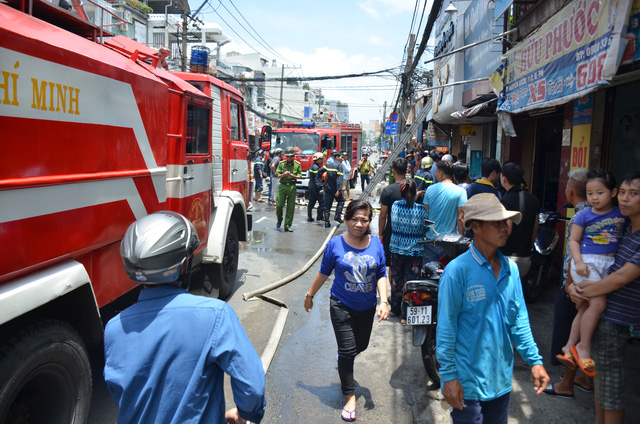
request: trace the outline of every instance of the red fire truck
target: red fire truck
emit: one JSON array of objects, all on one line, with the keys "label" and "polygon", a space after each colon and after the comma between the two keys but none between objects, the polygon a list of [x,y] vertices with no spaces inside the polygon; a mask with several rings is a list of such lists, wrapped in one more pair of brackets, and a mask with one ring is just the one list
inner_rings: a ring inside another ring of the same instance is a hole
[{"label": "red fire truck", "polygon": [[122,36],[101,39],[102,29],[45,0],[10,0],[0,6],[0,120],[2,153],[0,157],[0,299],[0,422],[86,422],[90,403],[92,380],[87,346],[100,346],[103,333],[102,314],[135,287],[124,272],[119,252],[120,241],[129,224],[142,216],[164,209],[180,212],[193,222],[202,244],[196,254],[194,282],[203,292],[224,297],[230,294],[235,281],[240,240],[246,240],[251,229],[248,145],[243,98],[238,90],[210,76],[167,72],[161,65],[163,58],[154,50]]},{"label": "red fire truck", "polygon": [[284,122],[281,128],[271,129],[271,148],[282,148],[293,147],[296,153],[295,159],[301,163],[303,178],[297,181],[298,192],[308,190],[309,175],[308,170],[313,163],[312,157],[315,152],[322,152],[328,160],[333,149],[343,152],[347,152],[349,157],[345,158],[351,165],[351,174],[344,177],[350,179],[353,188],[355,184],[357,164],[360,159],[363,140],[362,129],[359,124],[329,123],[294,123]]}]

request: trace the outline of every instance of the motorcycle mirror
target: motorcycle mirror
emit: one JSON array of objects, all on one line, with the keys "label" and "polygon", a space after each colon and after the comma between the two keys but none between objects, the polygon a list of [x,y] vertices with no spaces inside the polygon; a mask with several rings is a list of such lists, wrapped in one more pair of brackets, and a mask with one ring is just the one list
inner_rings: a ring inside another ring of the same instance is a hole
[{"label": "motorcycle mirror", "polygon": [[433,228],[435,227],[436,223],[427,219],[425,219],[424,222],[425,227],[434,229]]},{"label": "motorcycle mirror", "polygon": [[539,214],[539,224],[544,224],[549,216],[549,214],[547,213],[542,212],[540,213]]}]

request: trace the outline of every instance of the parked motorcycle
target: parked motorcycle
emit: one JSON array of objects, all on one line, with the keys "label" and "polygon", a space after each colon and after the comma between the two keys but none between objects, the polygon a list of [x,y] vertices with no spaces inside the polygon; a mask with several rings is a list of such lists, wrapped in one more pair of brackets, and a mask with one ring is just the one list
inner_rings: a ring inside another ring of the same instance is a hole
[{"label": "parked motorcycle", "polygon": [[[432,243],[443,248],[447,256],[439,262],[431,262],[422,267],[420,279],[407,281],[403,291],[403,301],[406,305],[407,316],[406,320],[408,325],[412,326],[412,346],[420,346],[423,365],[432,383],[431,390],[437,390],[440,386],[439,366],[436,356],[436,333],[439,280],[446,263],[463,253],[469,248],[471,240],[457,233],[442,234],[431,240],[425,240],[422,244]],[[426,220],[426,225],[432,228],[435,223]]]},{"label": "parked motorcycle", "polygon": [[558,246],[559,236],[556,227],[557,222],[562,221],[568,221],[568,219],[556,213],[551,213],[541,212],[539,215],[539,231],[534,244],[531,259],[531,267],[529,271],[522,281],[525,300],[529,303],[535,303],[541,291],[542,285],[556,259],[560,247]]}]

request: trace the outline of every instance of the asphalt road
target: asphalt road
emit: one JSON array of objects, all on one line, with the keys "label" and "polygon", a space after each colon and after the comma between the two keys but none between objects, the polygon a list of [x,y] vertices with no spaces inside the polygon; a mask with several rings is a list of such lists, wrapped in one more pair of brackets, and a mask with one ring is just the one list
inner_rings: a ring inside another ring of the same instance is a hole
[{"label": "asphalt road", "polygon": [[[267,373],[267,409],[263,423],[339,423],[343,399],[340,392],[336,359],[336,344],[329,317],[328,302],[331,278],[315,297],[315,305],[310,314],[303,309],[304,296],[319,268],[319,259],[304,275],[266,294],[286,304],[288,313],[281,339]],[[448,406],[438,391],[428,390],[428,380],[420,359],[420,348],[411,346],[411,328],[399,324],[398,319],[375,323],[369,348],[356,359],[355,368],[357,403],[357,423],[449,423]],[[329,231],[318,222],[306,223],[306,208],[297,205],[292,234],[275,229],[275,207],[263,203],[255,205],[252,242],[242,244],[236,289],[227,302],[234,308],[259,354],[265,349],[280,308],[263,300],[244,301],[242,294],[262,288],[297,271],[319,250]],[[577,423],[592,422],[594,416],[593,395],[577,390],[574,399],[559,399],[544,395],[536,396],[533,390],[528,366],[517,356],[514,374],[509,423]],[[557,286],[547,283],[538,302],[528,306],[535,339],[545,360],[545,365],[554,382],[562,376],[563,368],[549,366],[549,348],[553,315],[553,301]],[[117,408],[106,392],[98,364],[96,365],[91,422],[101,424],[116,423]],[[640,365],[631,361],[640,354],[640,344],[636,340],[627,353],[627,380],[631,399],[638,399],[640,387],[634,383],[640,376]],[[627,411],[627,422],[637,422],[640,415],[640,405],[632,404]],[[228,408],[234,404],[228,380],[225,394]],[[373,216],[373,233],[377,235],[377,216]],[[353,197],[360,191],[352,190]],[[344,231],[341,225],[337,233]]]}]

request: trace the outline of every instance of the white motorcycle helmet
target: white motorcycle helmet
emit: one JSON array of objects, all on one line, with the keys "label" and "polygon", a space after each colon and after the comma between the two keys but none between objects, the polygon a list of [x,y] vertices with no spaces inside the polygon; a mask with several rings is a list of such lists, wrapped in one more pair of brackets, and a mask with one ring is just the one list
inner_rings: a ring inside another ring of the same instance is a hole
[{"label": "white motorcycle helmet", "polygon": [[175,282],[183,275],[189,276],[193,254],[200,245],[197,233],[193,225],[187,218],[173,211],[158,211],[142,218],[131,224],[127,230],[121,243],[120,251],[123,261],[124,268],[130,279],[137,283],[153,285]]}]

